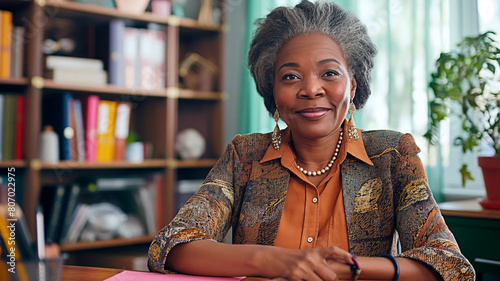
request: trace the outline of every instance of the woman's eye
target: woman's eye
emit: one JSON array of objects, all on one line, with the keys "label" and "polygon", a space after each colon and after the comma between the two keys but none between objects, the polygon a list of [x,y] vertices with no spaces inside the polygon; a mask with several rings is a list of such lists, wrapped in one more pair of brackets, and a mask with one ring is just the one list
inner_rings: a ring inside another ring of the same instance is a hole
[{"label": "woman's eye", "polygon": [[293,80],[298,79],[298,76],[294,74],[287,74],[283,76],[283,80]]},{"label": "woman's eye", "polygon": [[329,77],[338,76],[341,74],[337,71],[332,71],[334,70],[325,72],[323,76]]}]

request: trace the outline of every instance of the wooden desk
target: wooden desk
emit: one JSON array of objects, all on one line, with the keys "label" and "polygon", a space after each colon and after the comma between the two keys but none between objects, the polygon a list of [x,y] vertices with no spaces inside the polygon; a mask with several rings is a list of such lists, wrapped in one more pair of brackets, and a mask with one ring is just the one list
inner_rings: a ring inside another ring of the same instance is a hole
[{"label": "wooden desk", "polygon": [[469,260],[473,265],[478,274],[486,273],[491,274],[500,275],[500,210],[490,210],[484,209],[479,205],[478,200],[465,200],[463,201],[447,202],[439,204],[442,213],[449,228],[453,233],[457,241],[462,252]]},{"label": "wooden desk", "polygon": [[[111,277],[124,271],[124,269],[103,268],[95,267],[77,266],[67,265],[63,265],[61,281],[101,281]],[[247,277],[242,280],[247,281],[264,281],[267,279],[261,278],[251,277]]]},{"label": "wooden desk", "polygon": [[[101,281],[111,277],[124,271],[123,269],[102,268],[96,267],[77,266],[67,265],[63,265],[61,281]],[[268,279],[263,278],[251,277],[246,277],[241,281],[264,281]]]},{"label": "wooden desk", "polygon": [[62,275],[61,280],[68,281],[101,281],[111,277],[123,271],[123,269],[100,268],[96,267],[73,266],[71,265],[63,265]]}]

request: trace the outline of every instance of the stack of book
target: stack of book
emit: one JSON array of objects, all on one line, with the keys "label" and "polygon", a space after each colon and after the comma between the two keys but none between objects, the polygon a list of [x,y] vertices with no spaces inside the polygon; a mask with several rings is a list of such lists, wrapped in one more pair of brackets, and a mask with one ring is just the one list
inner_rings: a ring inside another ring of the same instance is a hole
[{"label": "stack of book", "polygon": [[166,39],[165,34],[158,25],[150,24],[147,29],[135,28],[126,26],[124,20],[115,20],[110,22],[110,30],[109,43],[110,49],[109,58],[109,76],[110,84],[133,89],[156,90],[162,90],[165,86]]},{"label": "stack of book", "polygon": [[25,41],[25,31],[24,27],[13,25],[12,16],[12,12],[8,11],[0,10],[0,78],[18,78],[23,76],[23,57]]},{"label": "stack of book", "polygon": [[24,95],[5,93],[0,92],[0,161],[11,160],[22,160],[24,157],[25,142],[24,144],[25,119],[25,107],[26,99]]},{"label": "stack of book", "polygon": [[51,55],[46,57],[46,67],[44,77],[48,79],[52,79],[54,82],[68,84],[82,84],[98,86],[102,86],[107,84],[107,71],[104,70],[102,61],[97,59],[75,57],[63,56],[55,56]]},{"label": "stack of book", "polygon": [[50,125],[58,135],[59,139],[59,153],[61,160],[97,162],[104,162],[124,160],[125,156],[126,138],[128,137],[130,124],[130,118],[132,106],[130,102],[122,102],[105,100],[101,100],[99,96],[93,95],[78,99],[73,97],[70,92],[66,92],[61,95],[52,95],[48,96],[43,99],[43,108],[42,121],[43,127]]}]

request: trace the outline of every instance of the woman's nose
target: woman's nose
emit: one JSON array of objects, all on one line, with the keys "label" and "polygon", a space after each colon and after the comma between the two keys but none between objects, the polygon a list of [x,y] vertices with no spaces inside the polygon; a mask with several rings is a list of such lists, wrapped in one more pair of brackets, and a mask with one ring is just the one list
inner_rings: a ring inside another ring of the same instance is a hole
[{"label": "woman's nose", "polygon": [[300,91],[299,93],[299,97],[312,99],[326,95],[325,94],[325,90],[323,87],[321,79],[317,77],[311,77],[307,78],[303,78],[303,86]]}]

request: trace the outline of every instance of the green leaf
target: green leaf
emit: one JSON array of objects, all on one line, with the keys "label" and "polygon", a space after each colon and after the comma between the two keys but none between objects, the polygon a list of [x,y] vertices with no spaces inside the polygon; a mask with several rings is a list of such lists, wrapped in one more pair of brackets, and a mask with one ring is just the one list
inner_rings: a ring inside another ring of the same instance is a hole
[{"label": "green leaf", "polygon": [[468,169],[468,168],[467,164],[463,164],[460,170],[462,181],[462,186],[465,187],[467,181],[469,180],[474,181],[474,177],[473,179],[472,175]]}]

